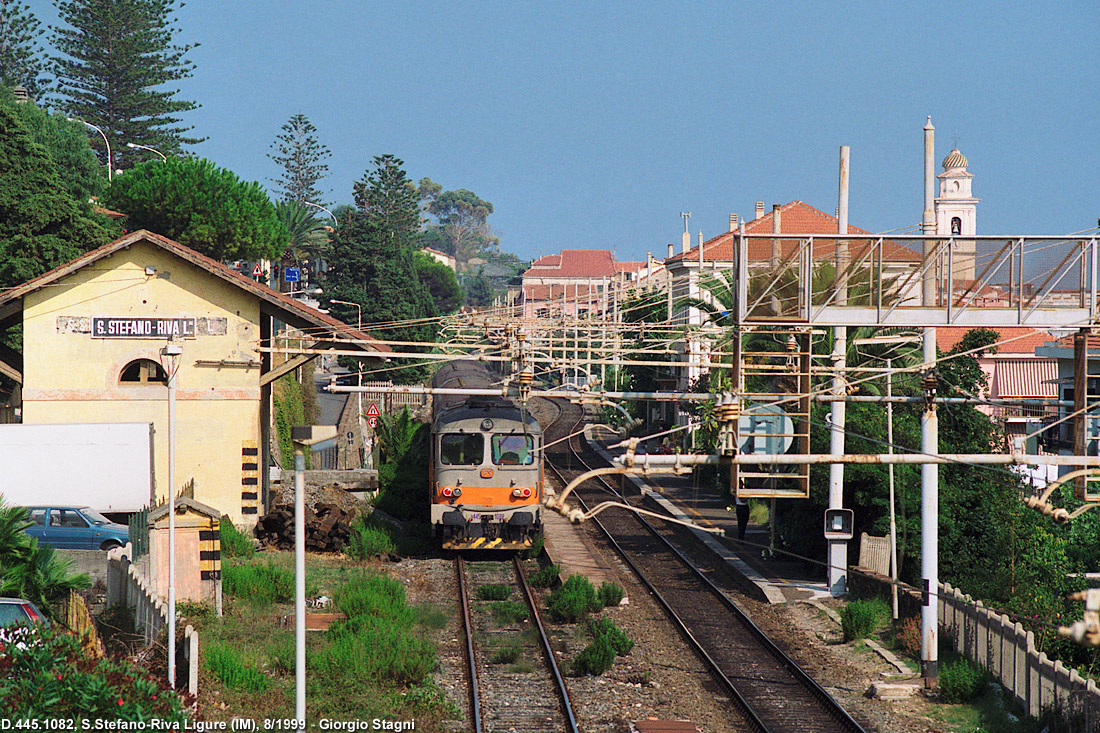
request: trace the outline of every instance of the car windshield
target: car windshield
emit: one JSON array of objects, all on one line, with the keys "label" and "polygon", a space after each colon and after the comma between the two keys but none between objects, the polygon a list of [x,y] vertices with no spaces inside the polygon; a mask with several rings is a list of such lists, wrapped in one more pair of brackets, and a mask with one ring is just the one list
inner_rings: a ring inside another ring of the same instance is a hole
[{"label": "car windshield", "polygon": [[95,525],[101,525],[110,524],[111,521],[95,510],[89,508],[85,508],[80,510],[87,520]]},{"label": "car windshield", "polygon": [[20,603],[0,603],[0,626],[5,626],[21,622],[28,625],[30,619]]}]

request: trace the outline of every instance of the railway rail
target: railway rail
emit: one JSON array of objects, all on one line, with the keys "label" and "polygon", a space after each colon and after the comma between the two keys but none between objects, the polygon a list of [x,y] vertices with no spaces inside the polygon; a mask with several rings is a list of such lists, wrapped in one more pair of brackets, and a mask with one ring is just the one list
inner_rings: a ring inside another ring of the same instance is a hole
[{"label": "railway rail", "polygon": [[[730,698],[751,729],[770,732],[827,733],[864,730],[838,703],[759,629],[737,605],[645,519],[630,511],[613,507],[591,520],[654,596],[674,624],[719,681],[730,692]],[[589,467],[574,436],[548,449],[546,464],[564,485]],[[584,420],[580,407],[556,399],[561,413],[547,431],[547,444],[576,432]],[[586,510],[589,504],[621,496],[608,482],[593,479],[574,490],[571,496]]]},{"label": "railway rail", "polygon": [[[522,564],[517,554],[511,562],[499,560],[467,563],[461,556],[455,559],[465,641],[472,727],[473,733],[492,733],[496,731],[580,733],[566,685],[555,660],[534,596],[527,582]],[[471,602],[470,578],[475,576],[480,585],[510,588],[509,599],[517,595],[521,596],[537,638],[514,625],[494,623],[492,601]],[[533,662],[540,657],[544,663],[516,666],[517,661]]]}]

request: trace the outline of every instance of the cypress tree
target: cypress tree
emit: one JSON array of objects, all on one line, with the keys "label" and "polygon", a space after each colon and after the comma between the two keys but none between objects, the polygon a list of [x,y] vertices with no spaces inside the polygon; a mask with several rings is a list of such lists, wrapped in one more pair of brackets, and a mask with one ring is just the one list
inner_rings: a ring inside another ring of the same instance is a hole
[{"label": "cypress tree", "polygon": [[[166,90],[165,86],[190,77],[195,66],[184,57],[194,45],[177,45],[172,42],[179,29],[173,26],[177,0],[71,0],[57,3],[60,19],[70,27],[53,27],[51,40],[61,56],[53,57],[59,107],[70,117],[78,118],[101,128],[111,144],[112,166],[127,168],[153,154],[126,148],[127,142],[151,147],[165,154],[179,153],[182,145],[195,145],[203,140],[185,135],[192,127],[180,126],[181,114],[199,107],[196,102],[175,98],[179,90]],[[92,145],[98,146],[99,136],[92,136]]]}]

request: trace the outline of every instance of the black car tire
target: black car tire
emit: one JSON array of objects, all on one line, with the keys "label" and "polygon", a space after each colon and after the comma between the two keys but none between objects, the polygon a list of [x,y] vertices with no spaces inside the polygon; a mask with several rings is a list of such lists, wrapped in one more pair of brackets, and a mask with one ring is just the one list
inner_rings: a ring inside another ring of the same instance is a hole
[{"label": "black car tire", "polygon": [[104,551],[108,551],[112,549],[122,547],[121,543],[114,540],[106,540],[101,544],[100,549]]}]

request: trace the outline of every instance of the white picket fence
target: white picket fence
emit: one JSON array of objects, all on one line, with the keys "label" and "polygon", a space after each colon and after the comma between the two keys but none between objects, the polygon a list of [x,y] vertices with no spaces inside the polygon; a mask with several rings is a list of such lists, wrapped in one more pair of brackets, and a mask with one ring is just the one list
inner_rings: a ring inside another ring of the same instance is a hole
[{"label": "white picket fence", "polygon": [[[161,631],[167,628],[169,620],[169,609],[167,604],[161,600],[152,580],[145,577],[138,566],[132,562],[132,545],[128,542],[125,547],[112,549],[108,553],[107,588],[107,607],[123,606],[131,610],[134,618],[135,630],[142,633],[145,646],[152,645]],[[189,624],[184,630],[184,649],[188,659],[187,680],[187,690],[192,694],[198,694],[198,632]]]}]

